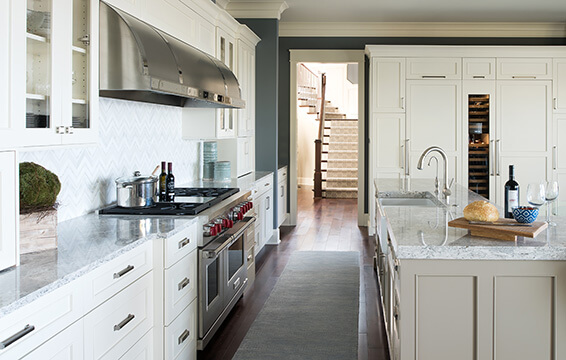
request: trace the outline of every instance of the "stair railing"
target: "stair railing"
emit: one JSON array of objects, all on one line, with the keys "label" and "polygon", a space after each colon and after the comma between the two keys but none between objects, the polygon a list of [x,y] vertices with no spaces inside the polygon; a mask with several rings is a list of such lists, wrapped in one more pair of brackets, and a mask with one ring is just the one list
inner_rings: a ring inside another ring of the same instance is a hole
[{"label": "stair railing", "polygon": [[314,198],[322,198],[322,153],[324,133],[325,121],[325,99],[326,77],[325,73],[321,73],[321,102],[319,114],[319,126],[318,137],[315,141],[315,160],[314,183]]}]

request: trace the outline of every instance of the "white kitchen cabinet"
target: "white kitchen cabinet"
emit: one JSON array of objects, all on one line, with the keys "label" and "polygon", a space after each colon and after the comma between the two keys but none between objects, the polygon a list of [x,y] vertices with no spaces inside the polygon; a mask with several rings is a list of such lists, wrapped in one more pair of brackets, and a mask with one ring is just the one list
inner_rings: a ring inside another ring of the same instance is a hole
[{"label": "white kitchen cabinet", "polygon": [[373,170],[373,177],[398,178],[403,178],[406,174],[406,165],[409,161],[408,156],[405,118],[405,114],[391,113],[374,113],[370,124],[371,130],[371,142],[372,152],[375,156],[372,162]]},{"label": "white kitchen cabinet", "polygon": [[405,113],[405,58],[373,58],[371,72],[372,89],[371,102],[372,112],[387,113]]},{"label": "white kitchen cabinet", "polygon": [[461,70],[461,65],[462,61],[461,58],[455,58],[443,57],[441,58],[407,58],[406,63],[406,79],[462,79]]},{"label": "white kitchen cabinet", "polygon": [[[236,75],[240,84],[242,92],[242,98],[246,103],[245,108],[237,110],[237,115],[238,137],[254,136],[255,126],[255,45],[260,38],[255,37],[253,45],[240,37],[237,42],[238,54],[238,63]],[[247,33],[251,33],[249,37],[254,34],[248,29]]]},{"label": "white kitchen cabinet", "polygon": [[256,229],[259,229],[255,251],[256,256],[271,239],[273,235],[273,218],[274,214],[273,203],[273,173],[258,180],[255,185],[257,191],[254,196],[254,206],[256,210],[258,218],[256,224]]},{"label": "white kitchen cabinet", "polygon": [[[564,192],[566,188],[566,114],[554,114],[553,135],[553,144],[551,161],[552,175],[551,179],[558,181],[562,192]],[[559,196],[557,201],[560,205],[566,203],[565,196]]]},{"label": "white kitchen cabinet", "polygon": [[164,359],[169,360],[197,360],[196,342],[197,320],[197,301],[195,298],[176,319],[174,319],[170,325],[164,328],[164,341],[165,345],[164,352]]},{"label": "white kitchen cabinet", "polygon": [[81,319],[74,323],[41,346],[26,356],[21,359],[23,360],[83,360],[83,320]]},{"label": "white kitchen cabinet", "polygon": [[[551,131],[552,125],[551,91],[552,87],[551,81],[532,81],[511,80],[497,82],[496,117],[496,134],[494,146],[496,185],[496,189],[502,189],[508,178],[508,165],[514,164],[516,180],[522,185],[520,189],[520,198],[522,203],[526,203],[526,191],[528,183],[547,180],[550,174],[552,143]],[[503,204],[503,192],[501,191],[496,197],[498,204]]]},{"label": "white kitchen cabinet", "polygon": [[555,113],[566,113],[566,58],[555,58],[553,61],[553,109]]},{"label": "white kitchen cabinet", "polygon": [[462,58],[463,75],[463,79],[466,80],[488,79],[492,80],[496,78],[496,58]]},{"label": "white kitchen cabinet", "polygon": [[253,137],[240,137],[233,139],[222,139],[217,142],[218,156],[219,161],[230,161],[231,167],[231,177],[234,178],[248,174],[254,170],[255,160],[255,143]]},{"label": "white kitchen cabinet", "polygon": [[19,171],[15,151],[5,151],[0,153],[0,270],[2,270],[18,264],[18,231],[19,219],[18,215],[19,211],[18,178]]},{"label": "white kitchen cabinet", "polygon": [[461,166],[458,161],[460,156],[462,123],[461,104],[461,81],[455,80],[409,80],[407,84],[407,140],[405,145],[410,159],[405,165],[407,175],[418,177],[430,177],[432,169],[428,167],[427,171],[420,171],[416,169],[417,161],[425,149],[433,145],[441,147],[446,153],[449,158],[449,176],[454,178],[457,183],[460,177]]},{"label": "white kitchen cabinet", "polygon": [[13,15],[12,21],[19,26],[13,30],[19,46],[12,49],[12,60],[11,81],[20,83],[24,86],[12,85],[11,115],[10,124],[2,129],[2,147],[18,146],[16,147],[97,143],[98,111],[98,1],[90,0],[64,0],[60,1],[40,0],[27,0],[27,6],[14,5],[22,14]]},{"label": "white kitchen cabinet", "polygon": [[[216,31],[216,57],[234,72],[236,68],[236,43],[234,33],[227,29],[217,26]],[[236,116],[235,109],[216,109],[216,134],[217,138],[232,138],[236,136]]]},{"label": "white kitchen cabinet", "polygon": [[277,220],[277,227],[280,227],[286,219],[287,215],[287,166],[278,169],[278,198],[277,215],[278,213]]},{"label": "white kitchen cabinet", "polygon": [[150,272],[139,279],[85,316],[85,335],[84,339],[85,360],[100,359],[118,359],[128,351],[153,325],[153,273]]},{"label": "white kitchen cabinet", "polygon": [[497,80],[513,79],[522,80],[526,79],[551,80],[552,78],[552,58],[538,58],[534,57],[514,58],[509,58],[497,57]]}]

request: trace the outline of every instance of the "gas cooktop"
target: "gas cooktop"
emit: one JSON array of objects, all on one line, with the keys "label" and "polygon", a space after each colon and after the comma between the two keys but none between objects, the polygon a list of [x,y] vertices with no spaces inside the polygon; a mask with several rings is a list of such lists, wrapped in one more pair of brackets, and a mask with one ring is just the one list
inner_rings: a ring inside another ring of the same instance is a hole
[{"label": "gas cooktop", "polygon": [[185,215],[196,215],[201,212],[218,203],[236,193],[239,192],[239,188],[175,188],[175,197],[173,202],[156,202],[152,207],[138,208],[127,208],[119,207],[115,205],[110,207],[99,210],[99,214],[108,215],[176,215],[180,216]]}]

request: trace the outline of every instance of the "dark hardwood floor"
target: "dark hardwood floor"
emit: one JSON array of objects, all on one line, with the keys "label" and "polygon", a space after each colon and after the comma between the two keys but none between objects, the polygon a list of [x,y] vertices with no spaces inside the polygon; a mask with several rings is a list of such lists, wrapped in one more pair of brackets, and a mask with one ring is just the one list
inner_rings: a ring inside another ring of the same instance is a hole
[{"label": "dark hardwood floor", "polygon": [[372,241],[367,234],[367,228],[357,226],[357,199],[331,199],[313,200],[310,187],[303,187],[298,190],[298,222],[296,227],[281,227],[281,244],[277,246],[265,246],[256,259],[256,281],[236,305],[227,319],[204,350],[199,352],[198,360],[228,360],[232,358],[248,330],[265,303],[287,263],[289,257],[294,251],[301,250],[336,251],[360,251],[360,275],[359,351],[358,356],[359,360],[388,360],[389,358],[381,310],[378,301],[378,292],[375,272],[373,270],[373,248]]}]

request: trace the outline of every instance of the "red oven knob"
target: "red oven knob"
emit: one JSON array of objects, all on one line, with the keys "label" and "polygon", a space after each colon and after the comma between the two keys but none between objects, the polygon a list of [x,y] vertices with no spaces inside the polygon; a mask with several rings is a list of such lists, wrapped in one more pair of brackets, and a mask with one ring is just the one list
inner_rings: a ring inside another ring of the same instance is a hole
[{"label": "red oven knob", "polygon": [[209,232],[210,236],[215,236],[217,235],[217,231],[215,226],[211,226]]},{"label": "red oven knob", "polygon": [[239,212],[238,215],[238,220],[242,220],[244,216],[244,213],[243,212]]},{"label": "red oven knob", "polygon": [[219,233],[222,231],[222,225],[220,224],[215,224],[216,228],[216,232]]},{"label": "red oven knob", "polygon": [[229,223],[228,227],[231,228],[233,227],[234,223],[232,219],[227,220],[229,221]]},{"label": "red oven knob", "polygon": [[250,207],[250,209],[253,208],[253,203],[254,202],[250,201],[248,203]]},{"label": "red oven knob", "polygon": [[228,224],[228,219],[226,218],[222,218],[222,226],[223,228],[227,228],[229,227]]}]

